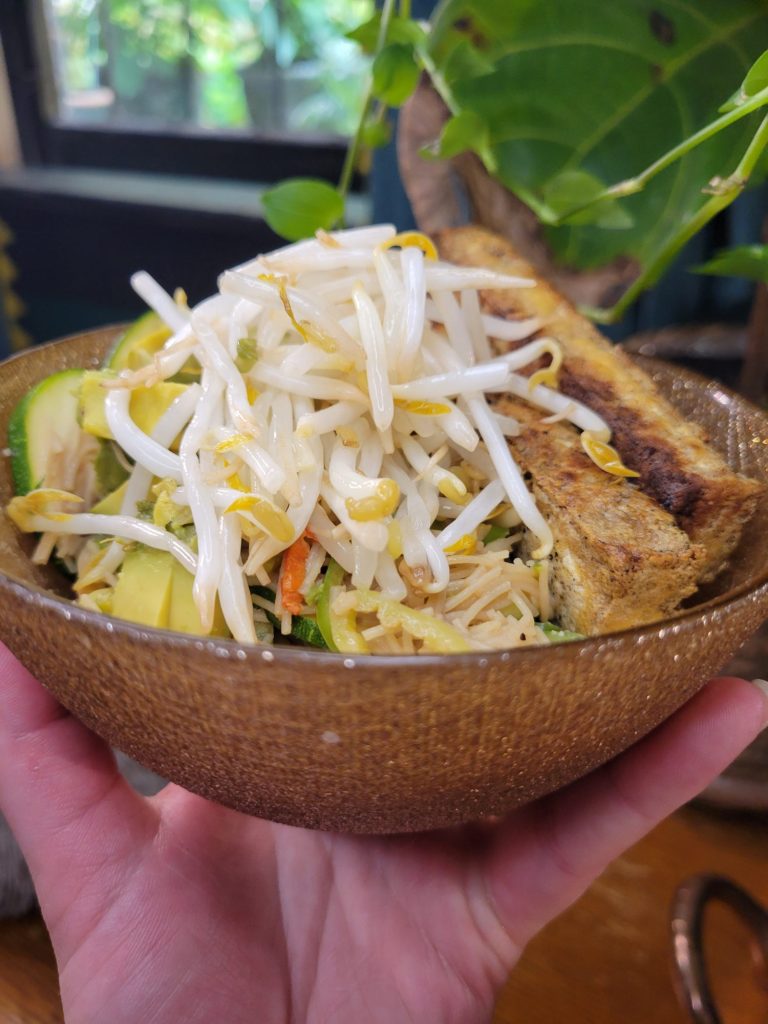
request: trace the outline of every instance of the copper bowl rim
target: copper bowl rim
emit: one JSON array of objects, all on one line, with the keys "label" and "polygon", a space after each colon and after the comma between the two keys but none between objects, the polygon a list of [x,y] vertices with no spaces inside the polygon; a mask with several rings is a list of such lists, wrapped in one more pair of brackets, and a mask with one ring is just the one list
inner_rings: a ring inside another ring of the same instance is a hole
[{"label": "copper bowl rim", "polygon": [[[187,648],[190,652],[204,650],[220,652],[226,659],[232,656],[244,662],[256,659],[304,666],[307,662],[333,664],[349,669],[359,668],[376,672],[386,672],[391,669],[415,669],[428,666],[439,667],[448,663],[485,669],[509,665],[513,657],[517,661],[539,660],[544,650],[551,659],[573,654],[574,647],[584,654],[612,645],[623,644],[626,640],[663,635],[667,630],[680,628],[717,610],[724,609],[768,585],[768,563],[761,573],[728,591],[657,622],[547,647],[543,645],[492,651],[446,654],[373,655],[369,654],[353,655],[285,645],[243,645],[232,639],[197,637],[164,629],[137,625],[121,619],[88,610],[35,584],[24,583],[0,570],[0,593],[10,593],[24,600],[34,600],[55,614],[62,615],[67,621],[89,627],[111,636],[120,636],[156,647]],[[677,378],[703,390],[716,388],[732,402],[736,402],[765,419],[768,429],[768,413],[720,382],[688,369],[656,358],[639,357],[651,373],[656,366],[673,371]],[[0,363],[0,369],[26,358],[31,351],[58,347],[95,332],[83,331],[16,353]],[[110,325],[97,331],[119,330],[125,325]]]}]

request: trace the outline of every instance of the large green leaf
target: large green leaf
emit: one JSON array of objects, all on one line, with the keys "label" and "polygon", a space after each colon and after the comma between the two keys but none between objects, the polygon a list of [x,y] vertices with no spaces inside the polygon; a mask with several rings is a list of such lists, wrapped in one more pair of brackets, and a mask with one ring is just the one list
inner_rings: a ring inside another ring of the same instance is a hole
[{"label": "large green leaf", "polygon": [[[716,116],[717,109],[738,88],[750,66],[768,45],[768,9],[762,0],[574,0],[457,0],[448,11],[452,23],[470,27],[473,44],[494,64],[491,72],[457,79],[450,83],[460,111],[471,111],[488,123],[500,181],[527,201],[541,202],[572,187],[574,170],[609,185],[633,175]],[[642,193],[621,200],[620,207],[627,215],[623,229],[615,216],[609,232],[593,222],[547,229],[556,254],[567,264],[583,267],[600,265],[619,255],[634,256],[643,266],[707,198],[701,191],[712,177],[731,173],[756,126],[755,114],[716,136],[654,179]]]}]

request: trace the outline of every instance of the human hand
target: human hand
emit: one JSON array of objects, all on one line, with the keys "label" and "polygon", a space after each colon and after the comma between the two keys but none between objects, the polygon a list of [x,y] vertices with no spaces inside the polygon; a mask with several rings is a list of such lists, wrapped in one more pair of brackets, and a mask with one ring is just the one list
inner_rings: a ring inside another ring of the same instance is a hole
[{"label": "human hand", "polygon": [[286,1022],[465,1024],[489,1020],[495,996],[529,939],[580,895],[609,862],[707,784],[768,722],[767,695],[740,679],[716,680],[660,729],[614,762],[557,794],[515,812],[501,823],[415,836],[376,838],[311,832],[256,820],[207,802],[172,785],[150,800],[136,795],[118,774],[109,748],[74,719],[0,646],[0,803],[28,860],[57,957],[67,1024],[282,1024]]}]

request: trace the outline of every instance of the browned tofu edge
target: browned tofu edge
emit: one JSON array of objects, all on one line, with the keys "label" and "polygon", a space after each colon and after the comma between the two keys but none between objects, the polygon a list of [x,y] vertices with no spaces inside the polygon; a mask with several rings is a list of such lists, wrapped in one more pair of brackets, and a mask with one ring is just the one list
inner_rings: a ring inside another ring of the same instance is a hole
[{"label": "browned tofu edge", "polygon": [[595,466],[583,452],[576,429],[565,423],[543,424],[540,412],[522,401],[501,398],[496,407],[521,422],[521,436],[509,439],[511,451],[524,472],[530,475],[534,496],[554,535],[551,587],[557,620],[567,628],[586,634],[597,634],[652,622],[671,615],[683,600],[695,591],[702,552],[655,501],[627,480],[610,476]]},{"label": "browned tofu edge", "polygon": [[699,427],[687,421],[660,393],[648,375],[610,342],[562,296],[558,294],[506,240],[482,228],[471,226],[441,231],[436,238],[440,254],[453,262],[481,266],[537,280],[536,288],[488,291],[481,296],[486,310],[502,317],[540,315],[547,323],[542,331],[558,339],[565,353],[559,388],[566,394],[586,404],[605,419],[613,430],[613,441],[626,464],[640,473],[640,486],[666,509],[705,553],[699,564],[700,583],[711,579],[720,571],[738,542],[744,526],[753,515],[764,485],[732,471],[719,454],[708,446]]}]

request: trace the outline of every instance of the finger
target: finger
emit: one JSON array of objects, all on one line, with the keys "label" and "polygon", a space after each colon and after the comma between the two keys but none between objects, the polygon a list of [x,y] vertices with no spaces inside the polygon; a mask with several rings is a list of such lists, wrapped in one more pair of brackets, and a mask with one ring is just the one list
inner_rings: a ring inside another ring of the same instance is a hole
[{"label": "finger", "polygon": [[151,808],[122,780],[109,747],[68,714],[18,662],[4,646],[0,645],[0,808],[6,816],[28,862],[42,904],[71,892],[71,887],[81,888],[92,876],[136,847],[137,836],[146,836],[152,828]]},{"label": "finger", "polygon": [[590,776],[514,815],[500,830],[486,857],[486,890],[507,938],[520,950],[528,939],[579,897],[608,864],[679,807],[701,792],[756,736],[768,721],[768,700],[761,690],[743,680],[727,678],[716,680],[660,728],[629,751]]}]

